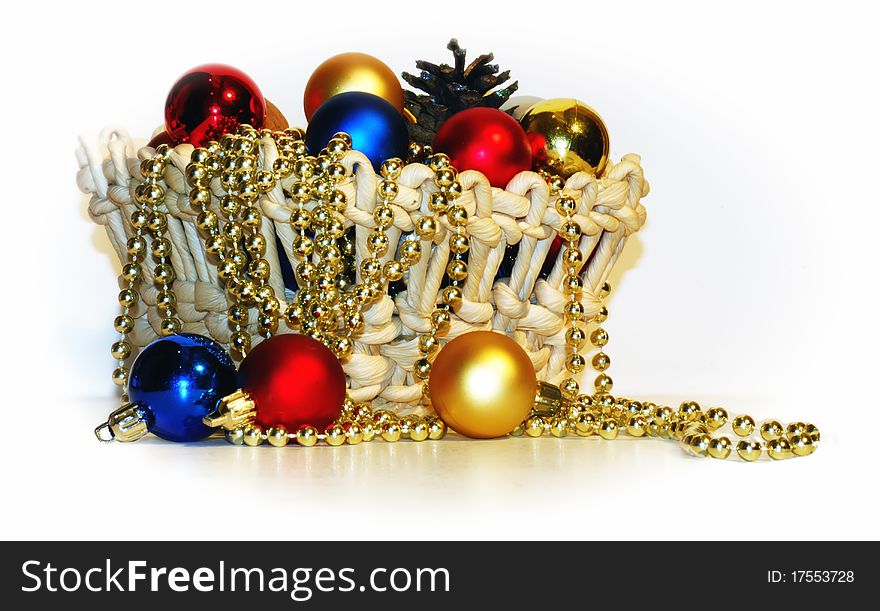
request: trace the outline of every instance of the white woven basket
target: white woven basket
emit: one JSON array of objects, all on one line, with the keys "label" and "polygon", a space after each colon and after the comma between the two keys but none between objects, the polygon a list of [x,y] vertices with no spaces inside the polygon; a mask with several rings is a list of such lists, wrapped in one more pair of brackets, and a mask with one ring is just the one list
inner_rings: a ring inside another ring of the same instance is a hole
[{"label": "white woven basket", "polygon": [[[458,176],[465,192],[458,200],[469,212],[467,231],[471,239],[467,278],[463,287],[463,304],[454,317],[447,340],[472,330],[491,329],[512,336],[530,355],[539,379],[557,383],[563,377],[566,352],[562,311],[567,297],[560,291],[563,273],[558,260],[546,280],[537,278],[561,221],[546,183],[536,172],[522,172],[513,178],[504,190],[492,187],[480,172],[464,171]],[[419,356],[416,335],[430,330],[430,315],[437,300],[449,253],[445,217],[431,248],[418,264],[411,267],[406,280],[407,289],[393,299],[385,295],[364,312],[367,326],[356,342],[354,355],[343,364],[350,381],[350,396],[357,401],[415,405],[422,393],[410,370]],[[649,191],[637,154],[609,164],[600,178],[582,172],[567,179],[565,192],[581,202],[574,219],[583,231],[580,247],[586,256],[583,301],[589,316],[601,308],[596,293],[609,274],[629,235],[641,229],[647,215],[640,201]],[[231,333],[227,320],[228,301],[213,264],[208,260],[194,221],[196,213],[189,204],[184,171],[193,149],[189,144],[173,149],[165,179],[167,211],[179,315],[184,331],[206,335],[228,345]],[[154,152],[121,130],[108,130],[96,144],[83,141],[78,151],[78,188],[90,195],[89,214],[97,224],[104,225],[120,260],[126,260],[126,239],[133,233],[127,220],[134,209],[134,190],[141,182],[140,161]],[[342,160],[348,175],[340,187],[348,197],[345,221],[356,226],[356,247],[358,261],[366,254],[366,236],[375,226],[372,211],[377,204],[377,178],[367,158],[358,151],[349,151]],[[259,199],[271,273],[269,282],[284,303],[294,295],[283,286],[279,257],[286,257],[295,266],[290,250],[294,232],[288,222],[294,205],[283,193],[293,176]],[[408,164],[399,178],[400,192],[394,203],[394,224],[387,231],[392,244],[414,230],[414,218],[427,214],[429,194],[437,190],[431,170],[422,164]],[[155,310],[156,288],[144,282],[141,301],[132,313],[136,326],[129,340],[140,348],[156,338],[160,320]],[[496,278],[507,245],[522,242],[509,278]],[[260,141],[260,167],[270,167],[278,155],[272,138]],[[148,256],[144,262],[148,278],[154,264]],[[254,342],[260,341],[255,322],[251,330]],[[276,249],[276,234],[286,251]],[[278,332],[289,332],[282,321]],[[383,261],[395,255],[393,247]]]}]

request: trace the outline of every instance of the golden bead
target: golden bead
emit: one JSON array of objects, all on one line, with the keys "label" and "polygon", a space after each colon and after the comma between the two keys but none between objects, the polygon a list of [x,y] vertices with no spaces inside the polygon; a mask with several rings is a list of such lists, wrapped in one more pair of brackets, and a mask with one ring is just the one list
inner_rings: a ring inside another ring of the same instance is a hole
[{"label": "golden bead", "polygon": [[406,240],[401,244],[400,253],[402,259],[412,264],[416,263],[420,260],[422,253],[421,246],[419,242],[415,240]]},{"label": "golden bead", "polygon": [[721,459],[726,459],[732,451],[732,445],[730,439],[723,436],[721,437],[712,438],[708,447],[708,453],[712,458]]},{"label": "golden bead", "polygon": [[461,289],[456,286],[446,286],[442,292],[442,299],[443,303],[450,306],[455,312],[461,305],[463,297]]},{"label": "golden bead", "polygon": [[646,424],[644,419],[640,416],[633,416],[628,419],[626,426],[626,432],[633,437],[641,437],[645,435],[646,431]]},{"label": "golden bead", "polygon": [[575,221],[565,221],[562,225],[558,235],[565,241],[569,242],[573,242],[579,239],[581,235],[581,228]]},{"label": "golden bead", "polygon": [[451,323],[451,315],[448,310],[442,309],[436,309],[432,312],[431,319],[432,325],[436,334],[444,334],[449,330]]},{"label": "golden bead", "polygon": [[700,419],[701,409],[698,403],[694,401],[686,401],[681,404],[678,411],[678,418],[687,421],[694,421]]},{"label": "golden bead", "polygon": [[595,431],[596,424],[595,417],[590,413],[580,413],[575,420],[575,431],[577,435],[586,437],[592,435]]},{"label": "golden bead", "polygon": [[510,436],[519,437],[523,435],[525,431],[525,423],[520,423],[510,432]]},{"label": "golden bead", "polygon": [[456,227],[462,227],[466,225],[468,221],[468,214],[466,209],[460,205],[452,205],[447,211],[447,218],[450,223],[451,224]]},{"label": "golden bead", "polygon": [[750,462],[758,460],[760,458],[762,451],[760,442],[752,441],[742,440],[737,443],[736,448],[737,453],[742,460]]},{"label": "golden bead", "polygon": [[602,306],[598,312],[594,315],[592,319],[594,323],[600,324],[604,323],[607,319],[608,315],[608,311],[606,307]]},{"label": "golden bead", "polygon": [[768,442],[779,438],[783,436],[785,432],[781,424],[775,420],[767,420],[762,423],[760,427],[760,435],[763,440]]},{"label": "golden bead", "polygon": [[814,452],[816,448],[816,446],[809,434],[805,432],[806,433],[792,436],[790,440],[791,451],[797,456],[806,456]]},{"label": "golden bead", "polygon": [[793,422],[788,425],[785,429],[786,436],[790,438],[794,436],[801,435],[806,432],[806,424],[801,422]]},{"label": "golden bead", "polygon": [[591,333],[590,340],[593,345],[599,348],[604,347],[608,343],[609,339],[608,333],[605,329],[601,328],[597,328]]},{"label": "golden bead", "polygon": [[377,433],[375,426],[369,423],[362,424],[363,440],[364,442],[368,442],[372,441],[375,437]]},{"label": "golden bead", "polygon": [[118,367],[113,370],[111,377],[114,383],[118,386],[123,386],[126,384],[128,377],[128,372],[127,368],[123,367]]},{"label": "golden bead", "polygon": [[789,458],[792,456],[792,449],[790,443],[785,437],[769,440],[766,445],[767,449],[767,453],[773,460],[781,460]]},{"label": "golden bead", "polygon": [[569,300],[564,307],[564,313],[567,323],[573,323],[580,322],[585,319],[585,309],[582,303],[577,300]]},{"label": "golden bead", "polygon": [[578,205],[576,200],[569,196],[561,196],[556,199],[555,207],[557,212],[560,216],[567,217],[573,215],[577,209]]},{"label": "golden bead", "polygon": [[[735,416],[732,422],[732,427],[735,434],[741,437],[746,437],[752,434],[755,429],[755,421],[751,416],[745,415]],[[739,453],[739,444],[736,449]]]},{"label": "golden bead", "polygon": [[613,381],[611,377],[604,373],[600,373],[594,380],[594,387],[597,393],[602,394],[608,393],[612,391],[613,385]]},{"label": "golden bead", "polygon": [[418,346],[420,351],[428,356],[432,355],[438,351],[440,347],[439,341],[433,334],[422,334],[418,340]]},{"label": "golden bead", "polygon": [[449,278],[454,281],[460,281],[467,278],[468,272],[467,264],[463,261],[458,259],[453,259],[448,262],[446,272]]},{"label": "golden bead", "polygon": [[611,364],[611,360],[609,355],[601,351],[593,356],[592,361],[592,365],[593,369],[600,372],[604,372],[609,368]]},{"label": "golden bead", "polygon": [[598,298],[603,299],[607,298],[610,293],[612,289],[610,283],[606,281],[601,285],[599,292]]},{"label": "golden bead", "polygon": [[809,434],[814,444],[820,442],[820,433],[819,428],[812,424],[807,424],[805,431],[808,435]]},{"label": "golden bead", "polygon": [[345,430],[346,441],[351,445],[356,445],[364,441],[364,434],[361,426],[353,422],[348,424],[347,428]]},{"label": "golden bead", "polygon": [[540,437],[544,431],[544,420],[539,416],[533,416],[528,418],[525,425],[525,434],[531,437]]},{"label": "golden bead", "polygon": [[433,418],[428,425],[428,435],[430,440],[437,440],[441,439],[446,435],[447,429],[446,425],[441,419]]},{"label": "golden bead", "polygon": [[389,237],[384,233],[376,231],[370,233],[367,239],[367,244],[370,251],[377,257],[382,257],[387,253],[389,246]]},{"label": "golden bead", "polygon": [[572,400],[576,399],[580,391],[579,383],[573,378],[567,378],[560,383],[559,387],[562,394],[565,399]]},{"label": "golden bead", "polygon": [[231,430],[226,430],[224,434],[227,442],[236,445],[244,445],[244,429],[240,428],[236,428]]},{"label": "golden bead", "polygon": [[306,447],[314,446],[318,440],[318,430],[311,426],[303,426],[296,431],[296,440],[299,445]]},{"label": "golden bead", "polygon": [[173,318],[166,318],[161,321],[160,326],[160,334],[163,336],[167,336],[175,334],[180,332],[181,328],[181,323],[179,319]]},{"label": "golden bead", "polygon": [[567,291],[568,293],[576,295],[582,291],[583,287],[583,281],[577,274],[569,273],[563,280],[563,289]]},{"label": "golden bead", "polygon": [[673,413],[670,407],[666,406],[659,406],[654,409],[653,415],[655,420],[659,424],[670,421],[672,417]]},{"label": "golden bead", "polygon": [[403,167],[403,163],[401,159],[397,158],[389,158],[382,163],[380,169],[381,175],[386,178],[395,179],[399,178],[401,172]]},{"label": "golden bead", "polygon": [[429,198],[429,209],[436,214],[443,214],[448,210],[449,200],[446,194],[441,192],[433,192]]},{"label": "golden bead", "polygon": [[706,411],[706,423],[710,430],[716,430],[722,427],[726,424],[728,417],[727,411],[719,407],[713,407]]},{"label": "golden bead", "polygon": [[413,372],[415,378],[419,380],[426,380],[429,378],[431,370],[431,365],[430,361],[426,358],[421,358],[415,362]]},{"label": "golden bead", "polygon": [[566,344],[578,350],[583,346],[586,341],[586,333],[581,327],[570,327],[566,332],[565,336]]},{"label": "golden bead", "polygon": [[450,250],[456,254],[463,254],[469,250],[469,240],[466,235],[457,233],[458,234],[452,234],[449,239]]},{"label": "golden bead", "polygon": [[567,422],[564,418],[556,417],[551,420],[549,427],[550,432],[552,436],[559,438],[567,436],[568,430]]},{"label": "golden bead", "polygon": [[433,239],[437,231],[437,222],[433,217],[427,216],[422,216],[418,221],[416,227],[417,234],[423,239],[429,240]]},{"label": "golden bead", "polygon": [[429,429],[427,424],[420,419],[418,419],[410,424],[409,431],[409,438],[414,441],[422,441],[428,438],[429,434]]},{"label": "golden bead", "polygon": [[601,422],[597,431],[600,437],[606,440],[612,440],[617,438],[619,432],[617,423],[612,419],[603,419]]},{"label": "golden bead", "polygon": [[381,435],[386,442],[397,442],[401,437],[402,433],[400,425],[394,421],[389,421],[382,424]]},{"label": "golden bead", "polygon": [[442,153],[434,153],[427,161],[428,165],[432,170],[436,172],[444,168],[449,167],[451,163],[449,158],[446,154]]},{"label": "golden bead", "polygon": [[327,444],[334,447],[342,445],[346,440],[346,431],[339,423],[335,423],[325,429],[325,440]]},{"label": "golden bead", "polygon": [[349,337],[341,336],[335,339],[332,348],[335,355],[341,360],[346,359],[352,355],[354,350],[354,342]]},{"label": "golden bead", "polygon": [[289,444],[289,438],[287,430],[283,426],[277,425],[279,426],[274,426],[268,429],[267,434],[267,440],[270,445],[274,447],[283,447]]},{"label": "golden bead", "polygon": [[712,439],[707,433],[700,433],[702,434],[693,435],[690,440],[690,445],[694,454],[701,457],[708,456],[708,449]]},{"label": "golden bead", "polygon": [[132,348],[130,342],[119,340],[121,341],[114,342],[111,347],[111,353],[113,357],[119,360],[126,360],[131,354]]},{"label": "golden bead", "polygon": [[573,374],[577,374],[583,371],[586,366],[586,359],[581,354],[573,353],[566,357],[565,367],[567,371]]},{"label": "golden bead", "polygon": [[263,431],[257,424],[246,427],[243,433],[243,440],[246,445],[253,447],[260,446],[263,442]]}]

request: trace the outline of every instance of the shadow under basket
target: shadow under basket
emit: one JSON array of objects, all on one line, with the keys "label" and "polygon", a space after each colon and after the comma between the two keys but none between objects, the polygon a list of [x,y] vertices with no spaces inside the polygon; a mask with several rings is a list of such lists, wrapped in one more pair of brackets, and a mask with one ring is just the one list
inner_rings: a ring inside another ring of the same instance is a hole
[{"label": "shadow under basket", "polygon": [[[562,222],[545,179],[533,172],[519,172],[504,189],[492,187],[480,172],[463,170],[458,176],[464,192],[456,201],[468,210],[468,275],[462,287],[463,299],[444,340],[475,330],[492,330],[508,335],[525,349],[533,363],[539,379],[555,383],[564,377],[566,349],[563,309],[568,296],[560,290],[564,274],[559,252],[555,261],[545,261]],[[366,328],[356,339],[354,354],[343,363],[353,400],[404,407],[417,405],[421,397],[421,385],[412,375],[413,364],[419,357],[418,334],[428,332],[449,257],[448,223],[444,218],[433,241],[422,241],[422,257],[395,286],[364,310]],[[585,257],[582,300],[589,317],[602,307],[597,295],[629,237],[643,226],[647,214],[640,200],[650,191],[637,155],[627,154],[618,163],[609,163],[600,177],[581,172],[568,178],[563,193],[579,203],[574,219],[582,229],[580,248]],[[212,257],[207,255],[195,223],[196,212],[190,204],[184,172],[193,148],[184,143],[171,151],[164,181],[169,238],[173,245],[171,261],[177,276],[174,285],[183,331],[205,335],[227,346],[232,332],[227,317],[229,302]],[[88,211],[95,223],[103,225],[120,260],[127,261],[126,242],[133,232],[128,219],[135,207],[134,190],[142,181],[139,162],[155,152],[119,129],[103,133],[97,143],[83,142],[77,152],[79,189],[91,196]],[[268,281],[284,306],[295,296],[296,286],[289,271],[297,264],[290,251],[295,232],[288,222],[295,205],[283,192],[295,179],[289,177],[261,196],[257,205],[263,215],[261,231],[267,241],[266,257],[272,270]],[[357,262],[367,254],[367,235],[376,227],[372,212],[377,204],[377,177],[368,159],[358,151],[348,151],[342,161],[347,175],[339,186],[349,202],[342,216],[353,235]],[[428,214],[429,195],[438,190],[429,167],[418,163],[406,164],[398,180],[399,194],[393,202],[394,222],[386,231],[392,245],[383,262],[397,254],[394,245],[414,234],[416,218]],[[158,337],[160,319],[155,309],[157,290],[148,283],[142,283],[142,299],[131,312],[136,325],[128,340],[139,349]],[[278,155],[273,138],[264,138],[259,145],[260,167],[270,167]],[[143,263],[145,274],[151,274],[154,262],[147,256]],[[255,322],[250,327],[254,343],[260,341]],[[290,332],[282,320],[279,333]],[[217,210],[217,197],[210,208]]]}]

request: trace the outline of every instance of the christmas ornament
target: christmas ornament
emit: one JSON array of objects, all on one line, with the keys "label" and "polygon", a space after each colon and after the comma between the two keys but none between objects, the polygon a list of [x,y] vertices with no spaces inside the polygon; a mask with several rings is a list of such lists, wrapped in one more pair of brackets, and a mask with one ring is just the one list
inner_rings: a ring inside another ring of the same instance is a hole
[{"label": "christmas ornament", "polygon": [[277,106],[267,99],[265,100],[266,106],[266,117],[264,123],[265,128],[275,131],[283,131],[289,128],[289,123],[286,118]]},{"label": "christmas ornament", "polygon": [[408,149],[406,121],[403,117],[393,106],[383,99],[369,93],[355,92],[347,92],[334,96],[321,105],[314,114],[308,126],[306,134],[306,142],[309,153],[317,156],[325,145],[336,133],[344,132],[350,135],[352,148],[363,153],[368,157],[377,172],[385,159],[405,157]]},{"label": "christmas ornament", "polygon": [[171,138],[166,130],[163,129],[152,137],[146,146],[153,148],[157,148],[161,145],[166,145],[171,146],[172,142]]},{"label": "christmas ornament", "polygon": [[539,102],[544,101],[544,98],[533,96],[524,96],[515,96],[508,99],[505,103],[501,105],[499,109],[509,114],[515,119],[519,121],[532,106]]},{"label": "christmas ornament", "polygon": [[266,117],[266,103],[257,85],[245,74],[234,67],[218,64],[209,64],[194,68],[179,78],[168,94],[165,109],[165,127],[174,145],[186,142],[196,147],[204,146],[211,140],[219,140],[223,134],[235,131],[238,125],[249,124],[259,129],[263,127]]},{"label": "christmas ornament", "polygon": [[372,94],[385,100],[400,113],[404,108],[403,90],[395,73],[386,65],[375,57],[363,53],[351,52],[337,55],[326,60],[316,68],[305,87],[303,101],[306,120],[311,121],[314,114],[321,105],[333,96],[347,92],[360,92]]},{"label": "christmas ornament", "polygon": [[609,136],[604,122],[592,108],[574,99],[564,98],[539,102],[530,108],[519,122],[528,135],[535,169],[566,178],[577,172],[582,171],[601,176],[609,156]]},{"label": "christmas ornament", "polygon": [[531,151],[528,140],[522,129],[514,119],[500,110],[489,108],[471,108],[455,115],[445,122],[436,135],[432,147],[434,151],[447,154],[453,166],[459,170],[477,170],[483,173],[493,186],[503,188],[519,172],[531,169]]},{"label": "christmas ornament", "polygon": [[346,391],[346,379],[342,368],[334,353],[320,342],[304,335],[285,334],[273,336],[254,347],[241,363],[238,374],[238,385],[241,390],[225,397],[215,411],[205,417],[204,422],[211,426],[223,426],[229,428],[250,419],[263,428],[281,426],[294,431],[303,426],[308,425],[323,430],[339,416],[342,409]]},{"label": "christmas ornament", "polygon": [[234,364],[220,344],[206,337],[194,334],[182,333],[157,339],[143,349],[132,366],[128,386],[129,403],[113,413],[107,423],[97,428],[96,434],[108,427],[113,437],[122,441],[133,441],[149,431],[166,440],[181,442],[198,441],[209,436],[214,430],[203,423],[202,419],[215,408],[219,400],[236,389],[236,373]]},{"label": "christmas ornament", "polygon": [[438,65],[422,60],[415,63],[421,73],[417,76],[404,72],[401,77],[408,83],[428,95],[420,94],[408,90],[404,92],[406,109],[415,117],[415,123],[409,125],[410,139],[421,146],[430,145],[439,129],[450,116],[471,107],[482,107],[497,108],[517,90],[517,81],[503,88],[495,89],[509,80],[509,70],[498,74],[499,66],[490,63],[494,58],[492,53],[481,55],[465,67],[466,50],[461,48],[456,39],[451,39],[447,47],[454,55],[454,67],[444,64]]},{"label": "christmas ornament", "polygon": [[516,342],[504,335],[488,331],[475,331],[456,337],[444,346],[433,363],[429,385],[430,398],[435,411],[448,426],[459,433],[472,437],[485,438],[498,437],[509,433],[527,417],[534,403],[537,384],[534,368],[527,354]]}]

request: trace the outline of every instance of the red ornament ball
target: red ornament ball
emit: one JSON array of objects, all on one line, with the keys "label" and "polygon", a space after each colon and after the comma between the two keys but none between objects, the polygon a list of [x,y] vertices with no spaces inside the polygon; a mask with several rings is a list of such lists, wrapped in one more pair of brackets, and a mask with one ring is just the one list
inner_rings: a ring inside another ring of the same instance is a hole
[{"label": "red ornament ball", "polygon": [[532,151],[525,132],[515,119],[498,109],[478,107],[465,110],[454,115],[445,122],[438,131],[433,142],[433,151],[447,154],[457,170],[477,170],[484,174],[492,186],[504,188],[516,174],[532,168]]},{"label": "red ornament ball", "polygon": [[346,392],[346,381],[343,369],[334,353],[319,341],[303,335],[291,334],[274,335],[255,346],[241,363],[238,374],[239,387],[246,391],[254,401],[256,412],[256,423],[265,428],[282,424],[289,431],[295,431],[302,426],[311,425],[322,431],[340,415]]},{"label": "red ornament ball", "polygon": [[165,127],[173,144],[190,143],[197,147],[205,146],[210,140],[218,140],[223,134],[234,132],[239,125],[248,124],[258,129],[264,126],[266,115],[266,102],[260,90],[251,78],[234,67],[218,64],[209,64],[194,68],[181,76],[169,92],[165,108]]}]

